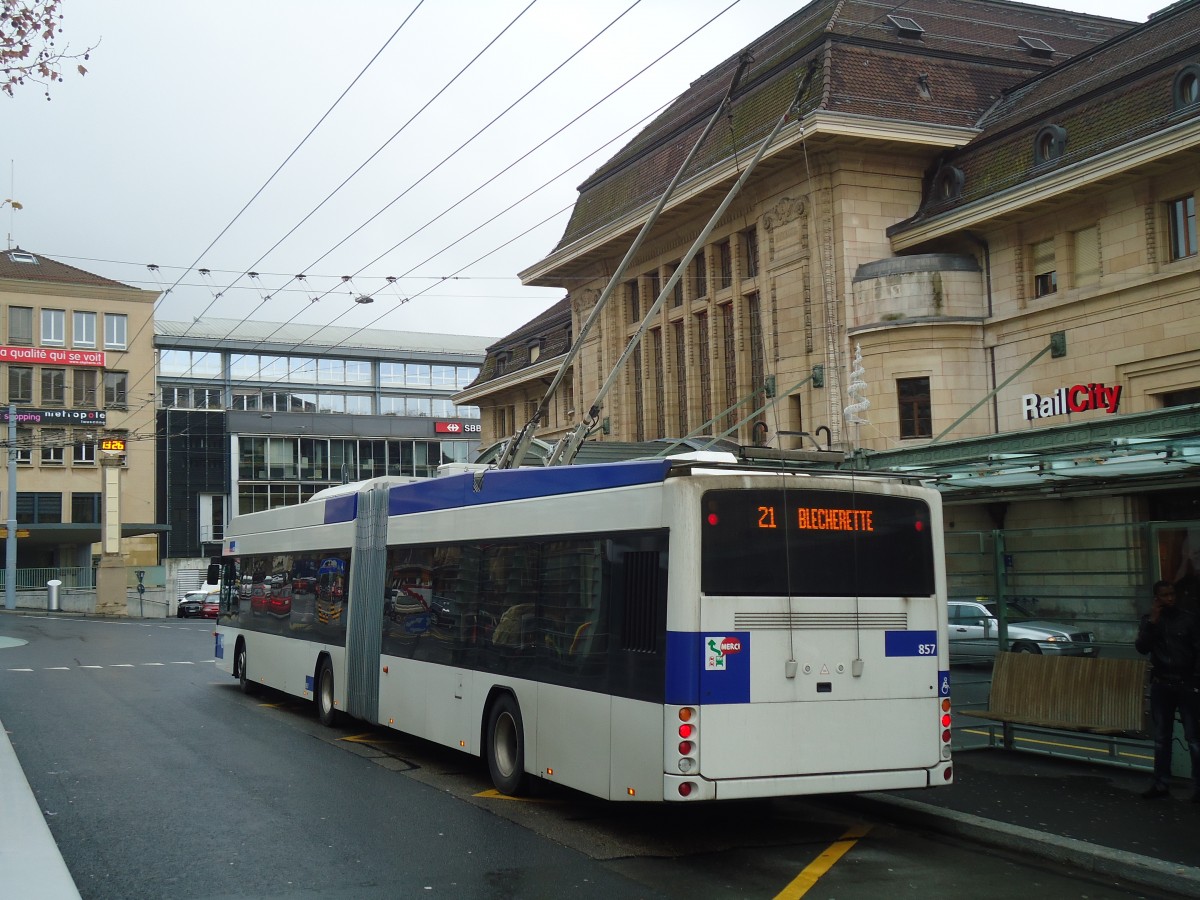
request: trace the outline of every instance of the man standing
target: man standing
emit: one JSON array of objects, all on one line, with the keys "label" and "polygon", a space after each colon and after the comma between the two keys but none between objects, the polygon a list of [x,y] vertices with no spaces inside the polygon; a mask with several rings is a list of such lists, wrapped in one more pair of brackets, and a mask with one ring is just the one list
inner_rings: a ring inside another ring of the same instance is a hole
[{"label": "man standing", "polygon": [[1176,709],[1182,719],[1184,735],[1191,757],[1193,785],[1192,803],[1200,803],[1200,621],[1189,611],[1176,606],[1175,586],[1167,580],[1154,584],[1154,598],[1151,613],[1142,617],[1135,644],[1137,652],[1150,655],[1151,669],[1150,703],[1154,748],[1154,779],[1151,787],[1141,795],[1147,800],[1169,796],[1173,734]]}]

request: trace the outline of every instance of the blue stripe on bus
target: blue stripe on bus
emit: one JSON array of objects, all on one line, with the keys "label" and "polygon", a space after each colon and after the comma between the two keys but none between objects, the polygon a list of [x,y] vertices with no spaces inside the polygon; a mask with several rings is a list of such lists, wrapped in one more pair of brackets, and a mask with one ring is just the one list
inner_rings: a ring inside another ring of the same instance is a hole
[{"label": "blue stripe on bus", "polygon": [[[671,466],[669,460],[649,460],[573,466],[535,467],[510,470],[495,470],[444,477],[393,487],[389,494],[389,516],[488,504],[498,502],[551,496],[662,482]],[[475,489],[477,478],[480,486]]]},{"label": "blue stripe on bus", "polygon": [[325,501],[324,516],[324,524],[330,524],[341,522],[354,521],[357,514],[357,494],[349,494],[341,496],[330,498]]},{"label": "blue stripe on bus", "polygon": [[938,644],[936,631],[885,631],[885,657],[921,656],[936,657]]},{"label": "blue stripe on bus", "polygon": [[749,703],[751,698],[750,683],[750,632],[699,633],[667,632],[667,650],[665,697],[667,703],[673,705]]}]

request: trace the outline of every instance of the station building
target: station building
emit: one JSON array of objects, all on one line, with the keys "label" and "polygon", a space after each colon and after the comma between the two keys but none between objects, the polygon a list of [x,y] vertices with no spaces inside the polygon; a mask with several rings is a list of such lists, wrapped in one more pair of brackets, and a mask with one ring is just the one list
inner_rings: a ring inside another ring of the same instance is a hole
[{"label": "station building", "polygon": [[[1200,556],[1200,286],[1194,197],[1200,182],[1200,3],[1170,5],[1143,24],[995,0],[914,0],[895,12],[870,3],[817,0],[754,41],[725,123],[708,137],[574,359],[567,398],[537,433],[553,441],[578,422],[657,298],[663,301],[591,427],[594,441],[631,441],[710,432],[750,444],[765,425],[772,447],[841,450],[845,467],[916,475],[937,482],[945,499],[951,594],[1035,598],[1047,616],[1086,618],[1113,641],[1125,641],[1155,578],[1187,579]],[[578,333],[638,231],[728,89],[740,58],[730,58],[701,76],[671,106],[585,183],[559,246],[521,274],[526,283],[565,289],[563,305],[491,347],[480,378],[466,393],[481,409],[485,444],[520,428],[543,390],[555,332]],[[791,116],[693,259],[686,254],[773,126],[790,108]]]}]

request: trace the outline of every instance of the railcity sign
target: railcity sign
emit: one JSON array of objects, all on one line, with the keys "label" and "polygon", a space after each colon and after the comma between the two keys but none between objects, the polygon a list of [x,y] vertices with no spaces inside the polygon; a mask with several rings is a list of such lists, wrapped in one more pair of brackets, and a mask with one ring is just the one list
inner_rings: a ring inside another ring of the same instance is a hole
[{"label": "railcity sign", "polygon": [[1089,383],[1058,388],[1050,394],[1044,395],[1035,393],[1022,395],[1021,399],[1023,419],[1030,420],[1093,410],[1102,410],[1109,414],[1113,414],[1117,412],[1123,388],[1119,385],[1107,386],[1102,383]]}]

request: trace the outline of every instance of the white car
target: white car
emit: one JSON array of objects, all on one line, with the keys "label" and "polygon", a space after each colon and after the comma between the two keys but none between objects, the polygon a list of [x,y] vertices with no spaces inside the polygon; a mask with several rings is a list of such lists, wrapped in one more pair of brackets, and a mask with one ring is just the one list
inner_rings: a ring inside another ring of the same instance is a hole
[{"label": "white car", "polygon": [[[1010,600],[1005,608],[1008,643],[1007,649],[1013,652],[1037,653],[1070,656],[1097,656],[1098,649],[1092,632],[1067,625],[1033,618],[1033,614],[1016,602]],[[994,657],[999,650],[999,630],[996,603],[980,601],[951,600],[949,604],[948,638],[950,654],[955,657]]]}]

